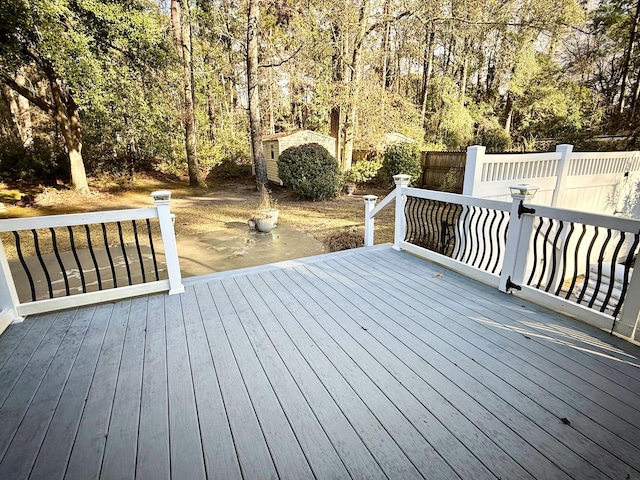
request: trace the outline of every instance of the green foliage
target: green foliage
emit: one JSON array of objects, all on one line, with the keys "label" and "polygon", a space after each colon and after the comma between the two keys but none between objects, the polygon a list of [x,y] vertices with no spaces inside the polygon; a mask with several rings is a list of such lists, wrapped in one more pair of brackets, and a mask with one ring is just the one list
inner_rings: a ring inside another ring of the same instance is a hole
[{"label": "green foliage", "polygon": [[444,176],[439,186],[439,190],[445,192],[460,193],[458,187],[461,174],[459,170],[452,167]]},{"label": "green foliage", "polygon": [[334,157],[322,145],[312,143],[288,148],[279,155],[278,162],[279,176],[287,187],[291,188],[302,197],[314,200],[321,200],[333,198],[339,195],[344,183],[344,178]]},{"label": "green foliage", "polygon": [[54,184],[57,179],[68,180],[69,176],[68,163],[65,158],[65,151],[53,148],[39,138],[35,138],[32,146],[25,147],[19,142],[8,140],[0,143],[0,178],[7,179],[49,184]]},{"label": "green foliage", "polygon": [[430,84],[428,96],[428,112],[425,121],[425,142],[430,143],[444,143],[449,150],[459,150],[469,144],[473,136],[474,120],[468,108],[461,103],[459,89],[452,78],[447,76],[433,78]]},{"label": "green foliage", "polygon": [[475,140],[475,143],[485,146],[488,152],[502,152],[510,150],[512,147],[512,141],[508,132],[494,119],[491,120],[485,123],[479,130]]},{"label": "green foliage", "polygon": [[366,158],[357,161],[347,173],[346,178],[347,181],[363,184],[368,182],[375,178],[383,163],[383,157],[379,156],[376,156],[370,159]]},{"label": "green foliage", "polygon": [[382,167],[379,172],[379,177],[381,181],[390,186],[394,185],[393,176],[399,174],[406,174],[411,176],[410,184],[412,184],[419,178],[422,173],[420,158],[420,152],[418,146],[413,143],[396,143],[388,147],[384,155],[384,159]]}]

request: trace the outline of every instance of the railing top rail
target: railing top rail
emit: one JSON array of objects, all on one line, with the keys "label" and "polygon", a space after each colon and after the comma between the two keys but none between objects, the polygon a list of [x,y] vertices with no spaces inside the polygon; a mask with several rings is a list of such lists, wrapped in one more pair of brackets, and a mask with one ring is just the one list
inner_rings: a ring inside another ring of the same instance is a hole
[{"label": "railing top rail", "polygon": [[542,153],[529,153],[507,154],[486,154],[482,156],[483,163],[516,163],[536,161],[547,160],[560,160],[562,156],[561,152],[546,152]]},{"label": "railing top rail", "polygon": [[576,210],[536,205],[532,205],[535,211],[535,216],[543,217],[563,221],[572,222],[624,232],[640,233],[640,221],[631,219],[622,218],[610,215],[596,214]]},{"label": "railing top rail", "polygon": [[504,211],[510,211],[512,203],[501,201],[481,198],[465,195],[450,193],[414,188],[403,189],[403,194],[414,197],[459,204]]},{"label": "railing top rail", "polygon": [[640,157],[640,151],[626,151],[604,152],[577,152],[573,151],[571,155],[571,160],[578,159],[591,159],[598,158],[596,159],[626,158],[630,159]]},{"label": "railing top rail", "polygon": [[158,218],[158,213],[157,208],[153,207],[147,208],[113,211],[57,215],[53,215],[45,217],[22,218],[6,219],[0,220],[0,232],[6,232],[37,229],[106,223],[121,221],[135,220],[153,218]]},{"label": "railing top rail", "polygon": [[373,218],[383,209],[390,203],[395,199],[397,189],[393,189],[371,212],[369,217]]}]

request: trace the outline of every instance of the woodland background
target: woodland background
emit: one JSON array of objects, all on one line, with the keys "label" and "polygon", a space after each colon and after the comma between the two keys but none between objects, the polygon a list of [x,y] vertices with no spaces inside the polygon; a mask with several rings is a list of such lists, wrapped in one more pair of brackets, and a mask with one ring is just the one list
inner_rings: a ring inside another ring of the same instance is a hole
[{"label": "woodland background", "polygon": [[261,158],[253,158],[251,144],[260,145],[261,135],[307,128],[337,137],[340,147],[339,162],[348,171],[354,149],[377,149],[385,132],[400,132],[417,141],[422,150],[460,150],[471,144],[483,144],[492,151],[544,149],[550,142],[573,142],[577,149],[636,149],[640,130],[640,63],[638,30],[640,0],[606,0],[582,2],[565,0],[160,0],[4,0],[0,6],[0,174],[3,179],[70,183],[80,190],[88,189],[86,175],[129,175],[140,170],[189,175],[191,185],[203,185],[210,168],[220,164],[239,165],[255,162],[259,178]]}]

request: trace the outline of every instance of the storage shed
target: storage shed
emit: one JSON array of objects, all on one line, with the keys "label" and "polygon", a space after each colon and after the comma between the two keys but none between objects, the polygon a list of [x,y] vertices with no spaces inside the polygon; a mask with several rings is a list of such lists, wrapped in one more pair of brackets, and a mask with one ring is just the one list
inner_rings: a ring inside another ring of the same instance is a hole
[{"label": "storage shed", "polygon": [[267,170],[267,177],[269,181],[281,185],[284,184],[278,176],[278,170],[277,161],[281,152],[290,147],[313,143],[321,144],[324,147],[335,157],[336,145],[336,139],[330,136],[308,130],[304,130],[292,133],[281,133],[273,135],[267,135],[263,136],[263,153],[266,160]]}]

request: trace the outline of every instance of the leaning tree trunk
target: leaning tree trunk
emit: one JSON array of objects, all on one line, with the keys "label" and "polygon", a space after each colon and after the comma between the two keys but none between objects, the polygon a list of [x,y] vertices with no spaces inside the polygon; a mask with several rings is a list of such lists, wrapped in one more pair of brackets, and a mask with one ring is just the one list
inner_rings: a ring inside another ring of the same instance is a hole
[{"label": "leaning tree trunk", "polygon": [[69,90],[59,79],[52,65],[46,60],[41,60],[41,66],[51,89],[51,95],[54,103],[50,103],[44,98],[39,96],[24,85],[20,84],[13,78],[7,77],[3,79],[5,84],[25,98],[31,103],[55,119],[61,130],[69,160],[72,186],[78,191],[89,191],[82,154],[82,132],[78,106]]},{"label": "leaning tree trunk", "polygon": [[262,143],[262,123],[260,110],[259,93],[258,85],[259,81],[258,68],[258,33],[259,11],[259,0],[250,0],[249,5],[247,28],[247,51],[246,55],[248,96],[249,107],[248,112],[250,124],[250,133],[257,187],[261,192],[268,182],[267,175],[266,163],[263,152]]}]

